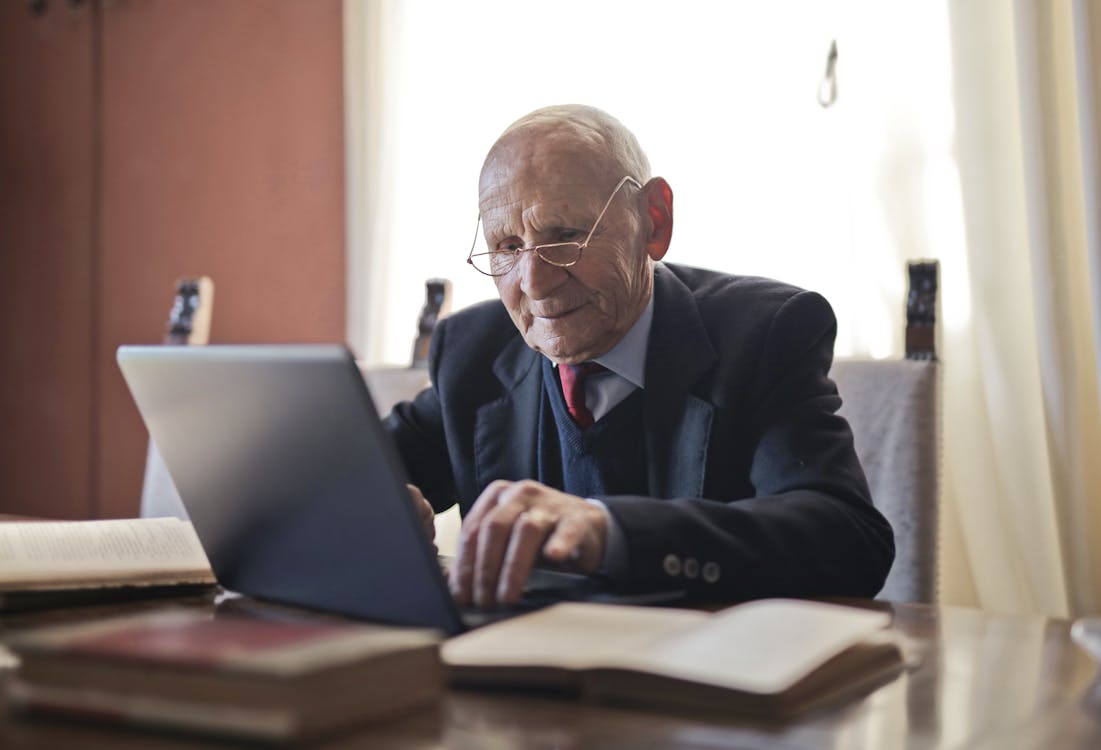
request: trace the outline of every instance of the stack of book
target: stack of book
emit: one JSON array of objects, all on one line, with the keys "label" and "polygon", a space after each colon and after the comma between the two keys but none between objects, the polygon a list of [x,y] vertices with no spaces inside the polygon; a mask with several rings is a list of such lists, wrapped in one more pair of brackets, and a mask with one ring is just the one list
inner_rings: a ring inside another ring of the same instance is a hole
[{"label": "stack of book", "polygon": [[119,724],[130,724],[267,741],[301,740],[317,737],[433,701],[441,694],[443,682],[438,635],[432,631],[333,621],[263,619],[250,615],[201,613],[181,607],[102,621],[30,630],[10,638],[7,643],[22,663],[8,681],[8,703],[25,712],[57,714]]}]

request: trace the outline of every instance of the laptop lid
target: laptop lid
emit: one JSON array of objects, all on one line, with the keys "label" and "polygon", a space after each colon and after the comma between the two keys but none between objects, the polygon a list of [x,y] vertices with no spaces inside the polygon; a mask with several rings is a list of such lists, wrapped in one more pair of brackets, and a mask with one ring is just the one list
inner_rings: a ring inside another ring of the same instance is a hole
[{"label": "laptop lid", "polygon": [[434,627],[451,634],[464,629],[435,556],[407,494],[404,468],[382,424],[352,354],[342,345],[191,346],[122,346],[116,356],[132,396],[163,457],[219,581],[228,589],[248,595],[395,624]]}]

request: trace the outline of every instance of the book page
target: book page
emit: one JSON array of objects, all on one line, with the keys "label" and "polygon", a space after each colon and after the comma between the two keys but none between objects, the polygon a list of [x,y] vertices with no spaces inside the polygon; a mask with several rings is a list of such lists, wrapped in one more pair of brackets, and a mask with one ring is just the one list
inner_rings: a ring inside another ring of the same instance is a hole
[{"label": "book page", "polygon": [[602,666],[610,654],[629,654],[648,649],[655,643],[685,629],[707,621],[712,615],[701,611],[677,609],[591,603],[561,603],[539,611],[493,624],[453,638],[444,643],[442,652],[445,663],[454,666],[526,666],[577,669]]},{"label": "book page", "polygon": [[214,583],[208,561],[191,524],[175,518],[150,518],[88,521],[36,522],[0,522],[0,587],[10,590],[117,582],[174,582]]},{"label": "book page", "polygon": [[719,612],[697,626],[674,633],[643,651],[629,652],[617,651],[607,666],[649,672],[754,693],[769,694],[782,692],[842,651],[875,636],[890,624],[891,618],[887,613],[810,601],[772,599],[746,603]]}]

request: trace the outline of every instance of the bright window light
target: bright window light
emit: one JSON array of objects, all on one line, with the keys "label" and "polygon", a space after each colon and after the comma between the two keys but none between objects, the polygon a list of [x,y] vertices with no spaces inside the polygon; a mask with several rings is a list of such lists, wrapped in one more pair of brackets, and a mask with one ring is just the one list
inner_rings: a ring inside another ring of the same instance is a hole
[{"label": "bright window light", "polygon": [[[777,278],[824,293],[839,316],[837,355],[884,356],[901,354],[907,259],[964,252],[957,180],[954,186],[952,89],[946,8],[940,3],[885,4],[866,0],[765,3],[560,0],[554,4],[498,0],[375,0],[371,46],[364,69],[349,69],[350,80],[373,86],[364,123],[376,148],[371,175],[375,207],[350,206],[373,217],[360,251],[376,281],[361,305],[365,341],[352,341],[369,362],[407,362],[426,277],[451,278],[456,308],[496,295],[492,282],[464,263],[477,218],[477,179],[484,154],[507,124],[540,105],[575,102],[599,106],[633,130],[648,153],[654,174],[667,178],[675,193],[675,230],[667,261]],[[838,101],[825,109],[816,100],[831,42],[838,40]],[[967,314],[965,301],[953,301],[954,323]]]}]

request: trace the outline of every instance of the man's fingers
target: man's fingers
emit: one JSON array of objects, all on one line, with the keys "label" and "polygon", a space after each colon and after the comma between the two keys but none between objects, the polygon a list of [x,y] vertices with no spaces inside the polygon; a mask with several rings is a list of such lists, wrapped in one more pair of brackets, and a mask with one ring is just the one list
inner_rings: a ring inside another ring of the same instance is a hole
[{"label": "man's fingers", "polygon": [[493,510],[498,503],[501,496],[513,483],[506,480],[495,480],[485,488],[466,514],[463,520],[464,524],[468,523],[479,524],[486,514]]},{"label": "man's fingers", "polygon": [[[603,554],[603,544],[598,544],[594,534],[594,517],[590,514],[583,515],[569,515],[561,518],[542,548],[542,554],[547,560],[576,571],[588,574],[594,573],[599,569]],[[603,524],[603,516],[598,523]]]},{"label": "man's fingers", "polygon": [[417,486],[410,484],[406,484],[411,500],[424,529],[429,541],[435,542],[435,534],[434,511],[431,505],[423,495]]},{"label": "man's fingers", "polygon": [[471,602],[471,583],[473,575],[474,553],[467,551],[476,549],[477,541],[476,534],[469,532],[464,524],[459,536],[454,558],[448,570],[448,584],[452,595],[458,605],[465,606]]},{"label": "man's fingers", "polygon": [[457,602],[462,605],[472,602],[481,607],[492,606],[499,601],[511,603],[518,599],[531,569],[541,557],[580,572],[593,573],[600,567],[606,535],[606,519],[603,510],[581,499],[529,480],[517,482],[497,481],[487,487],[464,519],[454,562],[449,572],[449,586]]},{"label": "man's fingers", "polygon": [[513,526],[516,520],[523,512],[523,508],[518,504],[502,503],[484,518],[480,526],[477,548],[477,554],[473,574],[473,596],[475,604],[480,607],[489,607],[495,604],[499,578],[506,550],[513,532]]},{"label": "man's fingers", "polygon": [[496,480],[486,487],[464,518],[461,527],[454,560],[449,570],[449,587],[454,598],[460,606],[469,605],[473,599],[473,583],[484,516],[497,506],[499,495],[512,484],[504,480]]},{"label": "man's fingers", "polygon": [[509,604],[515,603],[520,597],[544,540],[549,532],[551,523],[546,514],[537,508],[521,513],[517,518],[513,526],[497,586],[496,597],[499,602]]}]

